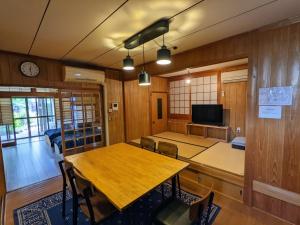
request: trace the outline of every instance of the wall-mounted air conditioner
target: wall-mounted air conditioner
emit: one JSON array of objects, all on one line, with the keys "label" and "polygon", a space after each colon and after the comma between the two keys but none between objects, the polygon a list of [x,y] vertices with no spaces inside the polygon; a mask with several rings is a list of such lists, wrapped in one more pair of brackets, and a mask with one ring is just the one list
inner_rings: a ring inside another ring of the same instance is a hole
[{"label": "wall-mounted air conditioner", "polygon": [[248,79],[248,69],[243,69],[245,70],[239,70],[227,72],[222,72],[221,75],[221,82],[224,83],[238,82],[243,81],[247,81]]},{"label": "wall-mounted air conditioner", "polygon": [[64,81],[71,82],[79,82],[92,83],[96,83],[101,84],[99,83],[104,83],[105,79],[105,72],[100,70],[96,70],[86,69],[68,66],[65,66],[64,68],[65,76]]}]

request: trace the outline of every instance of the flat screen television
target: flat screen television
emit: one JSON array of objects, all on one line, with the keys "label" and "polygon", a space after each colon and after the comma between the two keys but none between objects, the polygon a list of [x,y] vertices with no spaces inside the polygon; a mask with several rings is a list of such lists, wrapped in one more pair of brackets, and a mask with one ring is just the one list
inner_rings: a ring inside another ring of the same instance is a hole
[{"label": "flat screen television", "polygon": [[219,104],[200,104],[198,105],[192,105],[192,121],[193,123],[202,124],[212,125],[223,126],[223,105]]}]

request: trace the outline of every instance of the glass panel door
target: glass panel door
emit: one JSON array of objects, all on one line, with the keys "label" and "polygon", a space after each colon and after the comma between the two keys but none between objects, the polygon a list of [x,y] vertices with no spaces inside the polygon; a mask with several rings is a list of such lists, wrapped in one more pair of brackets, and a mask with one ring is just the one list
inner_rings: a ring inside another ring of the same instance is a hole
[{"label": "glass panel door", "polygon": [[54,98],[34,97],[27,98],[12,98],[13,112],[14,121],[16,134],[17,139],[23,138],[34,137],[44,135],[44,132],[49,129],[55,129],[56,127]]},{"label": "glass panel door", "polygon": [[27,103],[26,98],[14,98],[12,99],[13,111],[14,124],[15,128],[16,136],[17,139],[21,138],[25,138],[30,136],[29,131],[28,122],[27,107]]}]

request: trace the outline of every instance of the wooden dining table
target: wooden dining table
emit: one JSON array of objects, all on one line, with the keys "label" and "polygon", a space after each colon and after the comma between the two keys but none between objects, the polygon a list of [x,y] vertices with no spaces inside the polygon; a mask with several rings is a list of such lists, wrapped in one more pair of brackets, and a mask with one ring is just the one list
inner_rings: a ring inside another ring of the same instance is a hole
[{"label": "wooden dining table", "polygon": [[124,143],[120,143],[78,154],[65,157],[65,160],[73,164],[74,168],[80,172],[85,178],[91,182],[98,191],[102,192],[113,205],[120,211],[122,211],[144,195],[169,179],[172,178],[172,193],[173,197],[176,196],[176,184],[175,175],[181,171],[189,165],[188,163],[152,152]]}]

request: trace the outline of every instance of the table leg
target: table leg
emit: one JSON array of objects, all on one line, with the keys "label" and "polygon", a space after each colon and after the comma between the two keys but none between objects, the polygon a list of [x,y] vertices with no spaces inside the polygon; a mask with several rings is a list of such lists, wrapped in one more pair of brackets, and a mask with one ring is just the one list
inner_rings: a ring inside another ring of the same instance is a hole
[{"label": "table leg", "polygon": [[75,196],[73,193],[73,225],[77,225],[78,209],[78,197],[75,193]]},{"label": "table leg", "polygon": [[172,179],[172,198],[176,198],[176,177],[175,175]]}]

